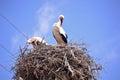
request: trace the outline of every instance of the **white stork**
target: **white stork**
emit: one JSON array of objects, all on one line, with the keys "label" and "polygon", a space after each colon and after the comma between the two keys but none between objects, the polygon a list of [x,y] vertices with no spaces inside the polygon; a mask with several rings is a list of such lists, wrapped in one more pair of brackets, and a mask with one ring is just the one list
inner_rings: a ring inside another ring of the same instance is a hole
[{"label": "white stork", "polygon": [[62,25],[64,17],[65,16],[61,15],[60,14],[58,22],[53,25],[53,29],[52,32],[54,37],[57,42],[58,45],[63,45],[67,44],[67,37],[68,39],[67,35],[62,27]]},{"label": "white stork", "polygon": [[27,40],[27,44],[32,44],[34,48],[41,44],[43,44],[48,45],[48,44],[43,38],[39,37],[33,37]]}]

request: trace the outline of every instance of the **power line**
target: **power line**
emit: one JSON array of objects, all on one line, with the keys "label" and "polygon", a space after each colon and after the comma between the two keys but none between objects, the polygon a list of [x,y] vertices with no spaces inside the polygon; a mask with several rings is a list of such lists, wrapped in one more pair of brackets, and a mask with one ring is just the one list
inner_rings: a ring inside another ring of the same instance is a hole
[{"label": "power line", "polygon": [[0,65],[1,69],[2,68],[6,71],[10,73],[11,73],[6,67],[1,64]]},{"label": "power line", "polygon": [[[8,69],[4,66],[4,65],[0,64],[0,67],[10,74],[13,73]],[[6,75],[6,77],[12,80],[10,76]]]},{"label": "power line", "polygon": [[12,52],[11,52],[5,47],[1,44],[0,43],[0,47],[4,49],[7,53],[9,53],[13,60],[15,60],[15,58],[13,58],[14,56]]},{"label": "power line", "polygon": [[12,52],[11,52],[1,44],[0,45],[1,49],[2,48],[12,56],[14,56]]},{"label": "power line", "polygon": [[0,16],[8,22],[14,29],[20,33],[27,39],[28,39],[28,36],[26,35],[15,26],[8,18],[3,15],[0,14]]},{"label": "power line", "polygon": [[[0,16],[8,22],[11,26],[12,27],[18,32],[23,35],[27,40],[28,38],[28,36],[24,34],[21,30],[18,29],[16,25],[15,25],[5,16],[0,13]],[[14,55],[11,53],[13,52],[11,52],[5,47],[1,44],[0,45],[1,49],[2,48],[13,57]],[[13,59],[14,59],[15,58],[13,58]]]}]

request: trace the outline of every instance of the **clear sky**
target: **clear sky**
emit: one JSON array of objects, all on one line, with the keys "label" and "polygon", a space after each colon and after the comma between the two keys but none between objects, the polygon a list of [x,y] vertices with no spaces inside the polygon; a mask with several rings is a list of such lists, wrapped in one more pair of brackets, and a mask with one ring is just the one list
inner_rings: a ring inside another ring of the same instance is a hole
[{"label": "clear sky", "polygon": [[[25,34],[30,37],[35,36],[45,37],[45,40],[50,44],[56,44],[56,42],[53,37],[51,30],[52,32],[53,23],[57,21],[60,14],[63,14],[65,17],[64,21],[63,26],[68,36],[69,41],[82,41],[86,43],[86,46],[89,51],[89,53],[98,63],[102,64],[104,68],[102,72],[101,70],[100,76],[98,80],[120,80],[120,61],[119,63],[120,58],[119,53],[120,55],[120,0],[68,0],[18,0],[0,0],[0,15],[4,15],[5,16],[20,30]],[[19,55],[18,51],[20,46],[23,47],[26,41],[26,38],[17,31],[4,19],[0,16],[0,55],[1,53],[0,60],[0,80],[11,80],[13,73],[10,69],[15,63],[15,58]],[[4,49],[3,49],[2,45],[6,48],[7,48],[9,52],[12,52],[12,55],[9,53]]]}]

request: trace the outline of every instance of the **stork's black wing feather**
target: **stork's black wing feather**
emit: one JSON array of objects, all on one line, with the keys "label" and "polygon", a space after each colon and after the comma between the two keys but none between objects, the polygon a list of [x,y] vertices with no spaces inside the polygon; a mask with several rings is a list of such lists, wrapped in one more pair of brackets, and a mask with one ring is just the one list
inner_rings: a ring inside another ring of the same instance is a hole
[{"label": "stork's black wing feather", "polygon": [[65,32],[66,38],[67,40],[68,38],[68,37],[66,33]]},{"label": "stork's black wing feather", "polygon": [[66,34],[66,38],[63,34],[60,34],[64,42],[67,43],[67,36]]}]

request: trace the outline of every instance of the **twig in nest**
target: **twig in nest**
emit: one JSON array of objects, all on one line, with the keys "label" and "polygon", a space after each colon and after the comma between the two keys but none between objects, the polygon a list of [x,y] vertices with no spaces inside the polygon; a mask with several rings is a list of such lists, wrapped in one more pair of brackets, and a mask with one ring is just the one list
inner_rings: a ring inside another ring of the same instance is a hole
[{"label": "twig in nest", "polygon": [[72,70],[70,65],[67,59],[66,54],[66,52],[64,56],[65,61],[65,65],[72,74],[73,77],[74,75],[74,71]]}]

